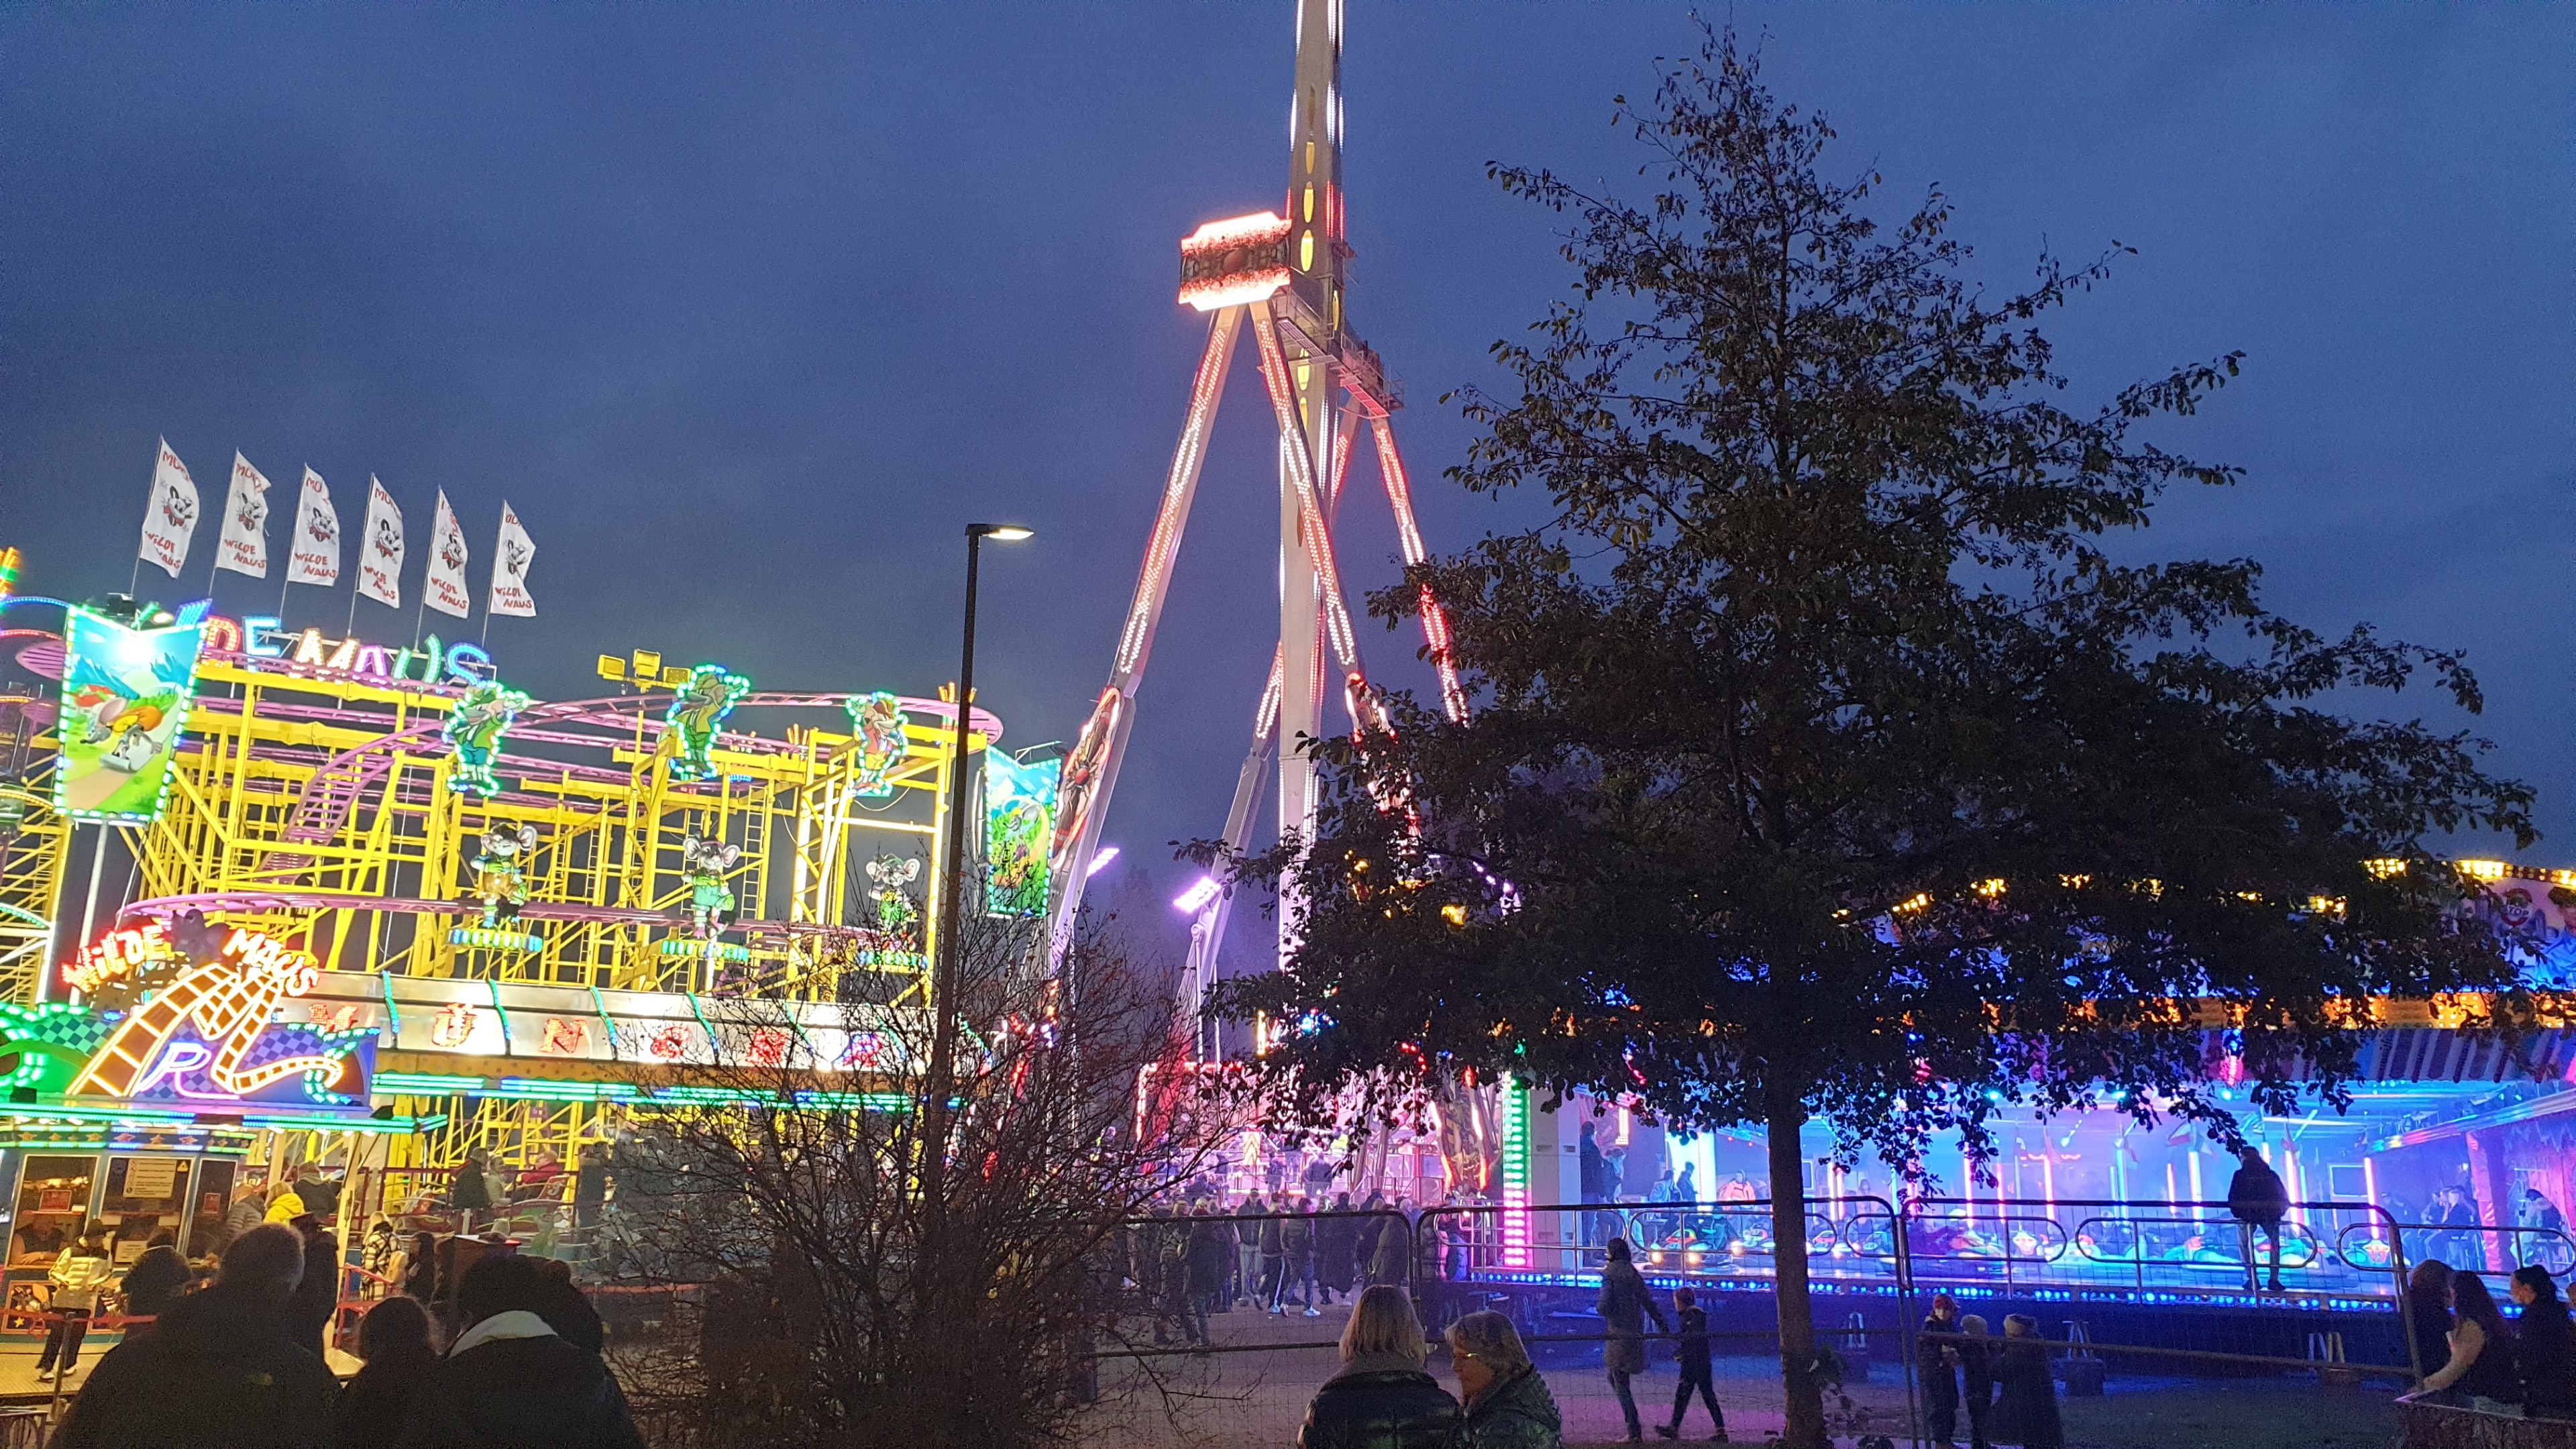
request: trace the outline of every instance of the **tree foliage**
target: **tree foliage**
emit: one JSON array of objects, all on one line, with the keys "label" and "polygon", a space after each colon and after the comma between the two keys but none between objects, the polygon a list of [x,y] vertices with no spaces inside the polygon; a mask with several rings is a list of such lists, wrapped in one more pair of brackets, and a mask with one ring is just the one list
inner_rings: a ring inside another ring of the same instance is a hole
[{"label": "tree foliage", "polygon": [[[1447,1072],[1513,1072],[1549,1090],[1621,1097],[1687,1131],[1758,1123],[1771,1130],[1775,1182],[1796,1183],[1798,1126],[1820,1117],[1843,1148],[1916,1165],[1931,1134],[1958,1130],[1976,1153],[2004,1103],[2066,1109],[2108,1087],[2141,1118],[2169,1112],[2236,1132],[2206,1069],[2213,1051],[2239,1053],[2255,1102],[2279,1111],[2305,1090],[2337,1098],[2360,1041],[2356,1002],[2512,985],[2495,942],[2446,921],[2461,887],[2427,842],[2463,827],[2532,839],[2529,790],[2481,770],[2483,742],[2415,720],[2352,719],[2334,707],[2357,693],[2426,685],[2473,713],[2479,691],[2459,655],[2384,640],[2365,625],[2328,637],[2268,611],[2250,560],[2128,562],[2118,547],[2171,486],[2229,486],[2237,470],[2174,453],[2162,439],[2238,373],[2237,353],[2172,369],[2088,409],[2070,404],[2039,321],[2107,278],[2122,247],[2080,266],[2043,258],[2029,287],[1999,296],[1976,286],[1938,191],[1893,225],[1877,220],[1874,175],[1829,180],[1827,123],[1775,100],[1733,34],[1711,33],[1697,58],[1669,66],[1653,103],[1619,112],[1649,154],[1650,200],[1631,204],[1537,169],[1493,168],[1504,189],[1565,217],[1573,294],[1496,355],[1516,389],[1462,394],[1482,433],[1451,478],[1476,494],[1545,494],[1551,520],[1430,563],[1371,603],[1393,623],[1427,584],[1445,603],[1480,704],[1465,727],[1402,701],[1393,735],[1317,743],[1335,790],[1314,842],[1248,866],[1283,880],[1300,941],[1290,972],[1237,984],[1228,1007],[1306,1024],[1270,1060],[1316,1103],[1355,1086],[1396,1098]],[[1816,1437],[1800,1215],[1782,1190],[1782,1310],[1795,1442]]]}]

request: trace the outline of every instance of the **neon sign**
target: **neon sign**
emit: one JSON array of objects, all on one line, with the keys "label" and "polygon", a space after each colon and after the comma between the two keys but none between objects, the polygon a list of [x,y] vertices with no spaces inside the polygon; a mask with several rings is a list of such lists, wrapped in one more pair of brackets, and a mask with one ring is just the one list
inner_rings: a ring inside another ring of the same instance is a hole
[{"label": "neon sign", "polygon": [[418,648],[403,646],[389,648],[352,637],[333,639],[312,628],[299,632],[286,630],[276,616],[247,615],[238,621],[216,615],[204,621],[205,650],[253,659],[276,659],[321,672],[388,683],[413,682],[467,687],[496,677],[490,654],[478,644],[464,641],[446,645],[433,633]]},{"label": "neon sign", "polygon": [[108,985],[135,980],[149,967],[171,961],[175,955],[158,921],[135,928],[114,929],[63,965],[64,982],[83,995],[95,995]]},{"label": "neon sign", "polygon": [[156,925],[112,932],[66,967],[66,978],[89,989],[121,979],[140,979],[146,967],[168,964],[180,968],[176,979],[117,1021],[65,1090],[64,1096],[148,1100],[288,1103],[307,1106],[363,1106],[374,1028],[321,1020],[277,1021],[279,1003],[314,990],[322,974],[313,956],[246,927],[229,930],[212,952],[184,953],[168,932]]}]

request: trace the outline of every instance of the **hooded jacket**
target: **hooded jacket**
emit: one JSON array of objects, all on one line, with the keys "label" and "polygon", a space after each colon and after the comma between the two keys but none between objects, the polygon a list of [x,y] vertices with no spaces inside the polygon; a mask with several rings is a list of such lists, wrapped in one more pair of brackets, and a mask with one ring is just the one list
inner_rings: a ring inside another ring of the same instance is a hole
[{"label": "hooded jacket", "polygon": [[560,1337],[533,1312],[497,1314],[468,1330],[415,1394],[398,1443],[405,1449],[643,1449],[622,1391],[599,1357]]},{"label": "hooded jacket", "polygon": [[152,1334],[127,1339],[102,1358],[52,1441],[57,1449],[158,1449],[219,1444],[235,1449],[331,1449],[338,1382],[313,1352],[290,1339],[281,1309],[219,1284],[171,1303]]}]

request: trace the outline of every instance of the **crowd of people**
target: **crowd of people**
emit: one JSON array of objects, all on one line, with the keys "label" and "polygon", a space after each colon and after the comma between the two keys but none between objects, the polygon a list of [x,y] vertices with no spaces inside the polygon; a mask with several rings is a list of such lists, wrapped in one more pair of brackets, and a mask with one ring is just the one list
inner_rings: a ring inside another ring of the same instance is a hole
[{"label": "crowd of people", "polygon": [[1206,1345],[1209,1316],[1244,1309],[1279,1315],[1321,1316],[1323,1308],[1375,1283],[1416,1287],[1435,1319],[1444,1298],[1434,1285],[1466,1277],[1476,1223],[1469,1214],[1421,1212],[1408,1198],[1369,1193],[1356,1203],[1343,1191],[1326,1200],[1322,1194],[1283,1195],[1275,1202],[1255,1193],[1227,1211],[1210,1198],[1199,1198],[1129,1226],[1125,1277],[1132,1290],[1152,1304],[1156,1344]]},{"label": "crowd of people", "polygon": [[2576,1419],[2576,1342],[2572,1342],[2570,1310],[2550,1269],[2533,1263],[2511,1273],[2507,1292],[2520,1311],[2509,1324],[2482,1275],[2455,1269],[2437,1258],[2415,1266],[2409,1279],[2405,1308],[2416,1351],[2426,1364],[2441,1354],[2441,1364],[2426,1375],[2412,1398],[2485,1412],[2535,1418]]},{"label": "crowd of people", "polygon": [[2064,1434],[2047,1347],[2039,1340],[2037,1321],[2026,1313],[2006,1315],[2002,1339],[1994,1338],[1983,1316],[1963,1313],[1949,1294],[1937,1294],[1922,1325],[1917,1358],[1928,1435],[1938,1449],[1955,1449],[1963,1419],[1973,1449],[2011,1443],[2029,1449],[2062,1449]]},{"label": "crowd of people", "polygon": [[[421,1296],[397,1293],[375,1303],[360,1324],[357,1342],[364,1365],[345,1388],[325,1360],[325,1335],[336,1311],[338,1247],[298,1201],[291,1222],[256,1222],[229,1237],[207,1282],[165,1242],[157,1242],[123,1278],[130,1322],[124,1340],[101,1358],[51,1440],[60,1449],[149,1449],[176,1444],[221,1444],[250,1449],[498,1449],[502,1448],[639,1449],[642,1443],[615,1378],[602,1359],[605,1335],[600,1318],[560,1263],[510,1254],[480,1257],[449,1288],[454,1338],[441,1349],[441,1322]],[[43,1365],[68,1376],[104,1275],[105,1256],[74,1250],[54,1267],[55,1295]]]}]

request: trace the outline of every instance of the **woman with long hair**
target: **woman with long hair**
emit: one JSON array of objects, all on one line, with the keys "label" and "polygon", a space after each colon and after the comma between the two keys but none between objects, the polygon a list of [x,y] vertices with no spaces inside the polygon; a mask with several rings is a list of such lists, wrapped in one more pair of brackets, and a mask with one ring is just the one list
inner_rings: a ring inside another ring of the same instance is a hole
[{"label": "woman with long hair", "polygon": [[1374,1284],[1360,1294],[1340,1339],[1341,1369],[1317,1390],[1298,1436],[1298,1449],[1452,1449],[1460,1422],[1458,1403],[1425,1371],[1426,1345],[1423,1329],[1403,1288]]},{"label": "woman with long hair", "polygon": [[2410,1273],[2405,1292],[2405,1310],[2418,1372],[2439,1364],[2445,1353],[2452,1322],[2450,1304],[2453,1270],[2446,1262],[2434,1257],[2417,1264]]},{"label": "woman with long hair", "polygon": [[2456,1320],[2448,1339],[2449,1357],[2443,1367],[2425,1379],[2424,1390],[2487,1412],[2507,1412],[2521,1396],[2513,1358],[2511,1334],[2481,1277],[2464,1271],[2452,1276],[2451,1291]]},{"label": "woman with long hair", "polygon": [[423,1303],[406,1296],[390,1296],[377,1303],[359,1324],[357,1347],[364,1364],[341,1398],[337,1410],[339,1443],[348,1446],[381,1445],[394,1443],[416,1392],[440,1360],[433,1324]]},{"label": "woman with long hair", "polygon": [[2544,1266],[2527,1265],[2513,1273],[2509,1294],[2522,1307],[2515,1330],[2514,1359],[2522,1404],[2528,1419],[2562,1419],[2576,1416],[2576,1338],[2567,1306],[2551,1273]]}]

